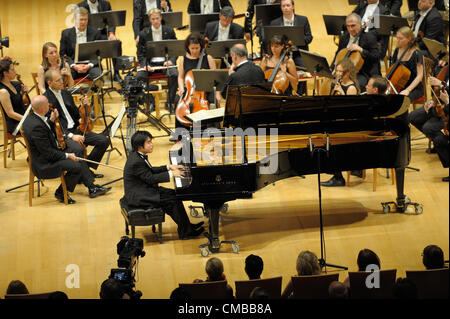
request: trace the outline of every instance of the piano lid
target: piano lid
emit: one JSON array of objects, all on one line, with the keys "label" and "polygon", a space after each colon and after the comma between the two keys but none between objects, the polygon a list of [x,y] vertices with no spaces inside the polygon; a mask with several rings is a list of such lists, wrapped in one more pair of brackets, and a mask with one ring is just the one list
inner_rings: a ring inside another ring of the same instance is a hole
[{"label": "piano lid", "polygon": [[317,121],[326,122],[341,120],[367,119],[400,115],[407,111],[410,101],[402,95],[359,95],[337,96],[309,96],[303,97],[278,95],[273,94],[264,87],[256,85],[256,86],[228,86],[224,120],[224,127],[247,127],[268,124],[283,124],[303,122],[313,122]]}]

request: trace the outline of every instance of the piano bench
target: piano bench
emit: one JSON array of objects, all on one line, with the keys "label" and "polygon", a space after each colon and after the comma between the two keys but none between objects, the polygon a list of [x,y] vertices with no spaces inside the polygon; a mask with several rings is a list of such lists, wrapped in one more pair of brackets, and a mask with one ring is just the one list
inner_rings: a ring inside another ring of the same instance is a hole
[{"label": "piano bench", "polygon": [[160,243],[162,243],[162,224],[165,220],[165,213],[160,208],[140,209],[127,210],[123,205],[121,208],[121,212],[125,220],[126,232],[127,236],[129,233],[129,226],[131,226],[132,234],[132,238],[135,238],[135,226],[152,226],[152,232],[156,233],[155,225],[158,225],[158,232],[157,236]]}]

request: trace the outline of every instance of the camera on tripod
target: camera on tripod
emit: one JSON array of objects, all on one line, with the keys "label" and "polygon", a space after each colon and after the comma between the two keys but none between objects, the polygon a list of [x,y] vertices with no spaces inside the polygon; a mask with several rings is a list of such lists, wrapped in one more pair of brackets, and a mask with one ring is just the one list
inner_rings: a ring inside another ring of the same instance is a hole
[{"label": "camera on tripod", "polygon": [[139,238],[130,238],[126,236],[123,236],[117,245],[117,252],[119,256],[118,263],[118,268],[112,269],[109,277],[118,281],[121,285],[123,289],[123,292],[128,294],[131,299],[139,299],[143,294],[138,290],[134,290],[135,286],[135,273],[133,269],[136,265],[137,261],[139,257],[144,257],[145,253],[143,250],[143,240]]}]

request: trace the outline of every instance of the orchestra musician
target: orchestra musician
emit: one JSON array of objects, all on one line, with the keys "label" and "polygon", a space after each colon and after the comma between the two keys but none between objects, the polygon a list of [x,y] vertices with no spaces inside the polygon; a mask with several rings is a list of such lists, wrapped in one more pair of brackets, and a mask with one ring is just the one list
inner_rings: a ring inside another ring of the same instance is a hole
[{"label": "orchestra musician", "polygon": [[[358,14],[352,13],[346,17],[346,25],[347,31],[344,35],[340,37],[338,48],[336,52],[334,60],[335,60],[340,50],[346,48],[350,51],[360,52],[364,62],[357,75],[358,85],[362,91],[371,76],[381,75],[381,71],[379,55],[380,55],[376,37],[372,32],[362,32],[360,35],[359,40],[353,43],[360,32],[362,27],[361,18]],[[333,70],[335,63],[340,61],[334,61],[331,66]]]},{"label": "orchestra musician", "polygon": [[228,6],[232,7],[232,6],[229,0],[190,0],[190,1],[187,8],[188,14],[205,14],[217,12],[220,12],[221,8]]},{"label": "orchestra musician", "polygon": [[44,77],[45,72],[51,69],[60,71],[63,79],[67,79],[67,87],[70,88],[74,85],[74,81],[70,69],[70,67],[67,61],[63,61],[58,54],[58,49],[56,45],[52,42],[48,42],[43,45],[42,52],[42,60],[41,64],[38,68],[37,72],[39,92],[43,95],[48,88],[48,84],[45,82]]},{"label": "orchestra musician", "polygon": [[132,22],[135,41],[137,45],[139,41],[139,33],[146,27],[150,26],[148,18],[148,14],[151,9],[159,9],[163,12],[172,12],[170,1],[168,0],[133,0],[133,22]]},{"label": "orchestra musician", "polygon": [[13,133],[23,116],[26,110],[26,107],[23,100],[23,93],[26,88],[19,81],[14,81],[17,75],[14,64],[10,59],[2,59],[0,62],[0,107],[3,107],[6,120],[6,128],[4,128],[9,134]]},{"label": "orchestra musician", "polygon": [[[85,0],[77,4],[78,7],[83,7],[88,10],[88,14],[94,13],[98,13],[108,11],[112,11],[110,2],[105,0]],[[115,27],[110,27],[108,30],[104,29],[105,30],[101,30],[101,32],[105,39],[112,40],[117,40],[117,38],[115,34]]]},{"label": "orchestra musician", "polygon": [[409,97],[410,101],[414,101],[423,96],[424,91],[422,81],[424,74],[423,55],[416,45],[414,45],[408,49],[409,46],[415,39],[413,31],[408,27],[406,26],[399,29],[396,34],[397,40],[397,47],[393,54],[393,64],[401,57],[405,50],[409,50],[405,54],[399,63],[409,69],[411,73],[409,80],[402,91],[398,93]]},{"label": "orchestra musician", "polygon": [[[355,95],[359,94],[360,89],[359,88],[354,64],[347,58],[345,58],[336,65],[335,76],[335,82],[331,85],[332,89],[329,95]],[[332,187],[341,186],[345,186],[345,181],[342,172],[338,171],[333,173],[333,177],[329,180],[325,182],[321,182],[321,186]],[[352,175],[360,177],[362,176],[362,171],[352,171]]]},{"label": "orchestra musician", "polygon": [[281,1],[279,0],[249,0],[248,2],[248,6],[246,14],[244,27],[245,33],[244,35],[246,40],[249,41],[252,35],[252,22],[255,10],[254,7],[256,5],[271,4],[278,3]]},{"label": "orchestra musician", "polygon": [[[80,124],[80,116],[79,111],[75,104],[72,96],[68,91],[64,89],[61,74],[56,70],[49,69],[45,74],[45,80],[49,87],[44,95],[52,106],[58,110],[60,124],[65,135],[65,139],[66,143],[79,157],[83,157],[84,150],[83,146],[91,145],[95,147],[87,157],[88,160],[100,162],[109,145],[109,142],[105,135],[92,132],[85,133],[80,131],[78,128]],[[97,169],[99,164],[91,163],[86,164],[93,169]],[[96,178],[103,178],[102,174],[91,173]],[[83,104],[87,103],[87,99],[83,99]]]},{"label": "orchestra musician", "polygon": [[265,82],[265,76],[260,67],[256,65],[251,61],[248,60],[248,52],[244,44],[235,44],[230,50],[231,60],[232,58],[232,64],[229,70],[229,76],[227,80],[224,85],[221,95],[222,97],[226,98],[227,94],[227,90],[228,86],[239,85],[254,85],[259,84]]},{"label": "orchestra musician", "polygon": [[244,28],[237,24],[233,22],[233,18],[235,14],[233,8],[229,6],[225,6],[220,10],[219,17],[219,21],[212,21],[207,23],[205,28],[204,35],[207,38],[211,41],[223,41],[231,39],[242,39],[244,36]]},{"label": "orchestra musician", "polygon": [[[78,183],[83,183],[88,189],[90,198],[94,198],[110,191],[111,187],[104,188],[98,185],[94,184],[94,178],[85,162],[79,160],[74,152],[68,147],[64,150],[59,149],[54,129],[55,125],[55,120],[58,119],[58,111],[55,109],[47,116],[49,112],[49,103],[45,96],[38,95],[32,98],[31,103],[33,112],[28,115],[23,124],[23,131],[29,143],[33,173],[41,178],[56,178],[60,176],[63,170],[67,172],[64,176],[68,192],[73,192]],[[55,190],[55,197],[61,202],[65,202],[61,185]],[[68,204],[74,204],[75,202],[68,194]]]},{"label": "orchestra musician", "polygon": [[91,80],[99,76],[100,74],[100,69],[97,60],[88,61],[88,63],[74,62],[76,45],[79,44],[103,39],[100,32],[96,29],[88,25],[88,18],[89,12],[84,7],[77,7],[74,11],[74,16],[75,26],[62,31],[60,43],[60,57],[62,58],[66,56],[71,69],[73,80],[87,76]]},{"label": "orchestra musician", "polygon": [[[268,70],[274,69],[280,60],[282,53],[282,51],[285,47],[285,42],[282,37],[278,35],[274,35],[269,41],[268,50],[268,54],[262,59],[260,67],[264,73]],[[297,94],[297,87],[298,79],[296,70],[296,66],[292,58],[291,59],[287,54],[284,59],[280,65],[278,72],[283,72],[286,76],[289,81],[289,86],[286,92],[282,94],[288,95]]]},{"label": "orchestra musician", "polygon": [[386,79],[381,76],[375,76],[370,78],[366,86],[366,90],[367,94],[377,94],[384,95],[388,87],[388,83]]},{"label": "orchestra musician", "polygon": [[[137,72],[137,79],[143,83],[147,82],[149,72],[155,72],[152,68],[152,66],[163,66],[167,67],[176,65],[177,57],[170,57],[166,62],[164,57],[154,57],[148,62],[147,56],[146,43],[150,41],[173,40],[177,39],[175,32],[171,27],[162,25],[162,18],[161,9],[153,8],[148,13],[148,19],[150,22],[150,27],[147,27],[139,33],[139,40],[137,50],[137,55],[140,66],[143,70]],[[167,102],[170,106],[169,109],[173,109],[172,106],[175,103],[178,84],[178,77],[176,68],[164,70],[156,71],[166,74],[168,81],[168,93]]]},{"label": "orchestra musician", "polygon": [[[310,25],[307,17],[301,15],[295,14],[294,0],[281,0],[280,3],[282,13],[283,13],[282,17],[272,20],[270,23],[271,26],[303,26],[304,30],[304,34],[305,46],[300,46],[297,48],[304,50],[310,50],[308,45],[312,42],[313,38]],[[300,53],[297,50],[293,52],[292,57],[296,66],[305,67],[304,63],[302,60]],[[301,82],[297,87],[297,92],[300,96],[306,93],[306,82]]]},{"label": "orchestra musician", "polygon": [[[418,0],[418,8],[419,10],[416,15],[412,27],[415,36],[417,37],[419,31],[423,31],[423,37],[430,39],[436,40],[446,45],[446,40],[444,34],[444,25],[442,16],[438,10],[435,6],[435,0]],[[429,52],[424,42],[421,40],[419,43],[419,48],[424,51]],[[429,57],[431,58],[431,54]]]},{"label": "orchestra musician", "polygon": [[161,187],[157,184],[168,182],[175,177],[183,177],[184,173],[181,165],[152,166],[148,157],[153,151],[152,135],[146,131],[138,131],[131,137],[131,144],[133,149],[130,153],[125,164],[123,176],[124,184],[124,200],[129,209],[137,209],[160,208],[173,219],[178,226],[178,234],[180,239],[187,239],[196,237],[203,233],[204,229],[202,226],[203,222],[195,224],[191,224],[182,202],[176,198],[175,191],[172,189]]}]

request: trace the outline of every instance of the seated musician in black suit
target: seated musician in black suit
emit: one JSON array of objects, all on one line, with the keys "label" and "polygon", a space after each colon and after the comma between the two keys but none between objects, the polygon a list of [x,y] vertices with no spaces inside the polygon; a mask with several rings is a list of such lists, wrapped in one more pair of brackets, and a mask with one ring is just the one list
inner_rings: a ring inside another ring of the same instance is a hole
[{"label": "seated musician in black suit", "polygon": [[[77,4],[78,7],[83,7],[88,10],[89,15],[90,14],[94,13],[98,13],[112,10],[110,2],[105,0],[85,0]],[[112,40],[117,40],[117,37],[115,35],[115,27],[112,27],[107,30],[101,30],[102,34],[105,39]]]},{"label": "seated musician in black suit", "polygon": [[100,32],[96,29],[94,27],[88,26],[88,18],[89,12],[83,6],[75,9],[74,14],[75,26],[62,31],[60,42],[60,51],[59,53],[61,58],[66,57],[71,69],[73,79],[83,78],[88,74],[88,78],[92,80],[100,75],[100,69],[97,60],[88,61],[87,63],[75,63],[75,53],[76,45],[79,44],[103,39]]},{"label": "seated musician in black suit", "polygon": [[[165,61],[165,57],[153,57],[148,61],[147,56],[146,43],[150,41],[173,40],[177,39],[174,30],[170,27],[161,24],[162,19],[161,10],[154,8],[149,11],[148,16],[151,26],[146,28],[139,33],[139,39],[137,51],[137,55],[140,66],[143,70],[137,72],[137,79],[146,84],[149,72],[155,72],[152,68],[152,66],[176,66],[177,57],[169,57],[168,61]],[[166,74],[168,81],[168,97],[167,102],[172,108],[175,103],[176,95],[178,87],[178,73],[176,68],[168,69],[167,70],[157,71]]]},{"label": "seated musician in black suit", "polygon": [[146,131],[138,131],[131,137],[131,144],[133,149],[128,156],[124,169],[124,198],[129,209],[135,209],[160,208],[173,219],[178,226],[178,234],[180,239],[185,239],[199,236],[205,230],[201,226],[203,222],[196,224],[191,224],[181,201],[177,199],[174,190],[158,186],[159,183],[169,182],[172,177],[183,177],[182,165],[171,165],[156,167],[151,165],[147,155],[153,152],[152,135]]},{"label": "seated musician in black suit", "polygon": [[[414,19],[414,24],[413,22],[412,29],[416,37],[421,30],[425,38],[432,39],[436,40],[446,45],[446,40],[444,34],[444,27],[443,20],[442,16],[438,10],[435,6],[435,0],[418,0],[418,11]],[[428,52],[428,49],[423,41],[419,41],[419,48],[424,51]],[[431,54],[429,57],[431,58]]]},{"label": "seated musician in black suit", "polygon": [[163,12],[172,12],[171,5],[169,0],[133,0],[133,23],[132,21],[134,36],[137,45],[139,41],[139,33],[146,27],[150,26],[148,18],[148,14],[151,9],[159,9]]},{"label": "seated musician in black suit", "polygon": [[233,8],[228,6],[224,6],[221,10],[219,14],[219,21],[212,21],[207,23],[205,28],[204,35],[207,38],[211,41],[223,41],[231,39],[242,39],[244,35],[244,29],[239,25],[233,22],[234,12]]},{"label": "seated musician in black suit", "polygon": [[0,107],[3,107],[6,120],[6,128],[2,129],[11,134],[16,128],[23,116],[26,110],[22,95],[24,87],[20,82],[14,81],[17,74],[13,62],[7,59],[2,59],[0,62]]},{"label": "seated musician in black suit", "polygon": [[[449,149],[450,145],[449,136],[441,132],[433,138],[433,143],[442,165],[444,168],[448,168],[450,163],[449,153]],[[448,91],[443,90],[445,91],[441,91],[440,98],[445,105],[444,112],[448,119],[449,113],[449,96]],[[443,182],[449,182],[449,176],[441,178]]]},{"label": "seated musician in black suit", "polygon": [[259,84],[265,82],[265,77],[264,73],[260,67],[256,65],[251,61],[248,60],[248,53],[245,45],[241,44],[236,44],[231,48],[230,53],[232,60],[232,65],[229,71],[229,77],[224,85],[221,95],[226,98],[228,86],[233,85],[252,85]]},{"label": "seated musician in black suit", "polygon": [[205,14],[217,12],[220,12],[221,8],[228,6],[232,7],[232,6],[229,0],[190,0],[190,1],[187,8],[188,14]]},{"label": "seated musician in black suit", "polygon": [[[48,70],[45,74],[45,80],[49,87],[49,89],[44,94],[52,106],[58,110],[59,116],[59,121],[65,135],[66,144],[69,145],[78,156],[83,157],[84,150],[82,145],[90,145],[95,147],[87,157],[88,160],[100,162],[109,145],[109,141],[105,135],[92,132],[84,133],[79,130],[80,120],[80,116],[78,108],[75,105],[73,98],[69,92],[63,88],[63,83],[61,74],[56,70]],[[94,169],[98,169],[98,164],[88,163],[88,166]],[[100,178],[104,175],[92,173],[95,178]]]},{"label": "seated musician in black suit", "polygon": [[372,32],[362,32],[358,41],[356,41],[357,36],[361,30],[362,25],[360,16],[354,13],[353,13],[346,17],[346,25],[347,31],[340,39],[334,60],[330,68],[334,70],[335,63],[339,63],[336,60],[338,52],[346,47],[350,51],[356,51],[361,53],[364,63],[357,74],[358,83],[361,90],[365,87],[370,77],[377,75],[381,75],[381,70],[379,58],[379,50],[376,37]]},{"label": "seated musician in black suit", "polygon": [[[304,33],[305,45],[297,47],[300,49],[309,50],[308,44],[312,42],[313,37],[311,31],[310,25],[307,17],[305,16],[298,15],[294,13],[294,0],[281,0],[281,10],[284,16],[271,21],[270,26],[304,26]],[[292,57],[294,61],[296,66],[304,67],[305,66],[300,54],[298,51],[294,51]],[[300,82],[297,88],[297,93],[302,96],[306,91],[306,82]],[[265,39],[266,41],[271,39]]]},{"label": "seated musician in black suit", "polygon": [[390,15],[394,16],[401,17],[401,13],[400,10],[402,6],[402,0],[381,0],[381,2],[388,10]]},{"label": "seated musician in black suit", "polygon": [[[73,192],[78,183],[83,183],[88,189],[89,193],[89,197],[93,198],[108,192],[111,188],[105,188],[94,184],[94,179],[85,162],[79,161],[75,153],[68,147],[64,150],[59,149],[54,130],[54,123],[59,114],[56,108],[47,116],[49,112],[49,104],[46,96],[36,96],[32,98],[32,112],[28,115],[23,124],[24,133],[29,143],[33,173],[40,178],[56,178],[61,175],[62,171],[66,171],[65,178],[66,185],[69,192]],[[62,187],[60,184],[55,193],[55,197],[61,202],[64,202]],[[68,201],[70,205],[76,202],[68,196]]]},{"label": "seated musician in black suit", "polygon": [[386,54],[388,48],[389,36],[385,35],[379,35],[377,31],[379,20],[378,15],[389,15],[390,13],[388,9],[378,0],[367,0],[369,1],[360,2],[353,12],[359,15],[363,24],[367,24],[368,26],[365,30],[365,32],[372,32],[377,38],[378,44],[380,51],[380,60],[383,60]]}]

